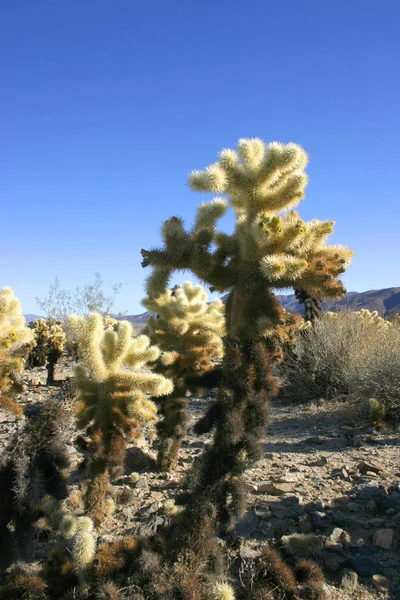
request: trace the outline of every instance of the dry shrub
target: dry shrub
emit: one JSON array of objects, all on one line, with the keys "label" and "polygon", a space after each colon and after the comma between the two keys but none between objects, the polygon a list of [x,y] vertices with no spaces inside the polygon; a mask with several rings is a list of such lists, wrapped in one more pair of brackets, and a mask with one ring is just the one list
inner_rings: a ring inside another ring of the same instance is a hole
[{"label": "dry shrub", "polygon": [[343,312],[336,314],[328,313],[311,328],[305,330],[299,335],[294,352],[287,356],[280,368],[280,374],[284,383],[283,394],[298,401],[309,401],[322,399],[331,400],[345,396],[359,400],[367,412],[369,399],[373,397],[385,406],[386,418],[395,421],[400,420],[400,327],[378,318],[375,314],[361,311],[360,313]]}]

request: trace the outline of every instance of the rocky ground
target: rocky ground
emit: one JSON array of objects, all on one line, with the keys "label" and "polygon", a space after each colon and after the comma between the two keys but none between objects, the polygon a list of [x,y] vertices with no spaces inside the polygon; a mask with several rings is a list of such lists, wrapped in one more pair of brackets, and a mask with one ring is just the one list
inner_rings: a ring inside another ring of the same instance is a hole
[{"label": "rocky ground", "polygon": [[[375,431],[369,424],[361,422],[352,408],[342,404],[325,407],[311,405],[299,407],[276,399],[272,406],[272,423],[266,432],[264,443],[264,458],[245,474],[249,495],[247,513],[235,531],[241,542],[231,556],[231,561],[239,561],[243,586],[251,586],[252,559],[262,545],[269,541],[281,540],[287,552],[313,557],[322,565],[327,577],[326,595],[333,600],[400,598],[397,594],[400,587],[400,440],[394,431]],[[188,470],[209,440],[208,436],[196,437],[190,434],[184,445],[176,472],[163,476],[155,470],[150,431],[138,448],[130,448],[127,455],[125,475],[113,483],[117,507],[112,520],[99,531],[99,541],[107,541],[120,534],[149,534],[169,519],[173,510],[171,503]],[[44,368],[27,372],[28,387],[19,400],[24,404],[31,404],[60,393],[58,388],[46,388]],[[83,451],[77,451],[72,438],[69,450],[73,468],[71,475],[71,503],[75,497],[79,511],[79,484],[82,476],[78,467],[84,457]],[[20,426],[15,420],[0,411],[0,452],[4,452],[6,442],[13,430]],[[191,413],[193,422],[203,413],[210,400],[191,398]],[[58,369],[58,377],[63,378],[71,374],[70,364]]]}]

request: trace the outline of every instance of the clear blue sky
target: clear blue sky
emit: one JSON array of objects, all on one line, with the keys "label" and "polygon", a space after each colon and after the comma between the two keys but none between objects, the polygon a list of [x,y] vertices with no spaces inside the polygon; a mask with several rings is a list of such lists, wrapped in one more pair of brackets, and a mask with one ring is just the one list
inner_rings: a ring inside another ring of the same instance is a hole
[{"label": "clear blue sky", "polygon": [[399,249],[400,199],[398,194],[400,113],[400,3],[396,0],[199,0],[2,0],[0,8],[0,60],[2,84],[0,98],[0,200],[1,204],[0,287],[11,285],[23,303],[24,312],[38,312],[35,296],[43,297],[57,275],[66,288],[92,281],[96,271],[101,273],[108,289],[114,281],[123,283],[116,309],[142,313],[143,283],[148,270],[141,269],[140,249],[158,244],[161,222],[175,213],[191,223],[197,203],[206,199],[186,188],[187,173],[215,161],[218,150],[233,146],[240,137],[260,137],[267,141],[298,142],[310,153],[310,185],[299,209],[304,218],[326,218],[338,221],[332,243],[345,243],[355,250],[355,260],[344,279],[349,292],[400,285]]}]

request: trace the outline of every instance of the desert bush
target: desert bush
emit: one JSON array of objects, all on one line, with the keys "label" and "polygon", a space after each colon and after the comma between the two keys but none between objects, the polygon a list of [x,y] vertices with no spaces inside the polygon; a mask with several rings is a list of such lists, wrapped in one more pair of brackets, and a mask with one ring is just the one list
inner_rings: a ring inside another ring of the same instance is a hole
[{"label": "desert bush", "polygon": [[400,327],[392,326],[368,328],[368,333],[361,335],[348,363],[345,367],[345,374],[349,388],[353,397],[362,401],[364,410],[369,413],[370,420],[377,422],[384,420],[392,421],[398,424],[400,420]]},{"label": "desert bush", "polygon": [[142,367],[158,359],[161,351],[155,346],[150,346],[150,339],[143,335],[137,336],[128,321],[120,321],[116,327],[105,325],[102,315],[93,313],[86,317],[71,315],[67,329],[72,330],[79,346],[80,362],[75,369],[75,375],[78,394],[77,427],[86,430],[91,439],[89,461],[87,473],[88,484],[85,496],[86,509],[97,526],[108,513],[112,505],[108,496],[110,478],[119,474],[122,468],[127,442],[140,434],[140,424],[156,421],[156,405],[145,395],[160,396],[171,393],[173,386],[171,381],[159,374],[141,371]]},{"label": "desert bush", "polygon": [[36,298],[37,304],[47,317],[65,322],[71,314],[77,314],[83,316],[87,315],[92,312],[98,312],[104,315],[108,315],[111,311],[122,284],[114,284],[112,287],[112,294],[107,297],[102,289],[103,283],[100,273],[96,273],[95,278],[93,283],[84,284],[83,288],[77,287],[73,290],[69,290],[61,287],[59,279],[56,277],[54,282],[50,287],[47,297],[43,299]]},{"label": "desert bush", "polygon": [[280,368],[280,374],[284,383],[283,392],[286,396],[298,401],[307,401],[321,399],[330,400],[344,396],[361,400],[366,411],[368,402],[372,397],[383,405],[386,418],[398,420],[400,415],[400,329],[373,312],[364,310],[357,312],[328,313],[314,324],[314,327],[303,330],[297,338],[294,352],[288,355]]},{"label": "desert bush", "polygon": [[0,405],[13,413],[17,416],[22,416],[22,409],[13,399],[16,385],[18,381],[18,376],[23,370],[27,348],[31,345],[33,338],[33,333],[26,325],[25,320],[22,314],[22,308],[20,303],[13,293],[12,288],[3,288],[0,292]]},{"label": "desert bush", "polygon": [[193,376],[201,376],[215,369],[215,362],[223,357],[223,344],[222,337],[225,332],[224,305],[220,299],[207,304],[207,295],[201,286],[194,286],[188,281],[172,290],[167,290],[157,298],[143,300],[143,304],[150,312],[157,313],[157,317],[150,316],[144,333],[148,334],[152,343],[158,345],[162,353],[155,365],[154,370],[173,380],[174,388],[170,395],[156,399],[161,418],[157,426],[159,436],[158,465],[161,471],[168,471],[176,465],[180,447],[186,433],[189,421],[186,394],[188,390],[187,379]]}]

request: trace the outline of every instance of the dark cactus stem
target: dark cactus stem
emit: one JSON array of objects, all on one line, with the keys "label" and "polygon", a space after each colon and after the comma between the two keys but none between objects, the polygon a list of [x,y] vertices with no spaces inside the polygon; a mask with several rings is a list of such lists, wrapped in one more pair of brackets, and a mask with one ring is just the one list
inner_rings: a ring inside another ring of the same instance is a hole
[{"label": "dark cactus stem", "polygon": [[171,559],[175,561],[184,548],[188,552],[187,557],[193,552],[197,561],[212,561],[216,543],[215,537],[219,528],[227,534],[232,530],[235,523],[244,512],[246,497],[242,476],[245,469],[262,455],[261,441],[269,416],[269,397],[275,390],[275,383],[271,373],[271,356],[264,339],[251,339],[241,342],[236,339],[225,339],[226,351],[223,366],[223,375],[216,402],[210,407],[208,429],[215,428],[213,443],[206,452],[196,478],[196,485],[187,498],[187,505],[180,519],[172,528],[169,538]]},{"label": "dark cactus stem", "polygon": [[159,444],[157,460],[158,469],[162,472],[168,472],[176,467],[177,461],[182,443],[186,435],[189,423],[188,408],[188,402],[185,397],[186,393],[186,387],[178,384],[174,389],[173,393],[157,401],[158,409],[158,413],[162,418],[158,424],[157,428],[159,439]]},{"label": "dark cactus stem", "polygon": [[47,382],[46,382],[48,386],[54,385],[56,384],[55,375],[55,370],[56,364],[61,354],[58,350],[53,350],[49,352],[47,359]]},{"label": "dark cactus stem", "polygon": [[295,290],[295,296],[299,303],[304,305],[304,320],[309,321],[313,324],[320,318],[322,309],[321,304],[317,299],[309,295],[306,291],[302,290]]}]

